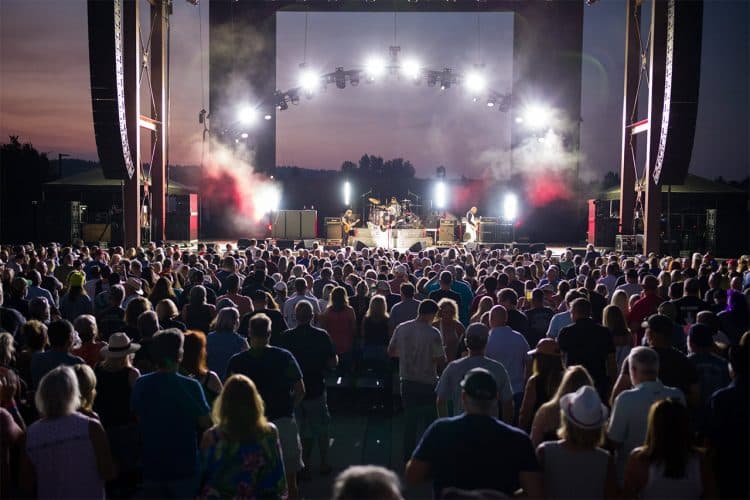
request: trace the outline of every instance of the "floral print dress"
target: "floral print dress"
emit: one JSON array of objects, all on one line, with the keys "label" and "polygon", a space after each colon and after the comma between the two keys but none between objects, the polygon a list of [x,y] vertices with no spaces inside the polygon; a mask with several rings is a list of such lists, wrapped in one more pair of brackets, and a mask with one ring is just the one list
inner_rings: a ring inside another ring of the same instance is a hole
[{"label": "floral print dress", "polygon": [[237,441],[230,441],[219,428],[210,429],[214,442],[209,448],[202,450],[202,479],[200,499],[222,498],[251,499],[256,498],[287,498],[287,487],[280,443],[274,432],[267,432],[257,440]]}]

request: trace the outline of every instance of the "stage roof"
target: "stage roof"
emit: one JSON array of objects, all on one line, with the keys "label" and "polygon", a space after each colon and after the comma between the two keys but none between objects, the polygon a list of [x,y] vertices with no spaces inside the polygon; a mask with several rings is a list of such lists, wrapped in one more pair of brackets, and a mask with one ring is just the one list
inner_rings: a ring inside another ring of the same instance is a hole
[{"label": "stage roof", "polygon": [[[117,190],[121,189],[121,180],[104,178],[103,172],[97,168],[45,183],[45,188],[62,189],[68,189],[72,188],[81,189],[94,188],[98,190]],[[188,186],[175,181],[169,181],[167,195],[186,195],[197,192],[197,188]]]},{"label": "stage roof", "polygon": [[[671,185],[671,194],[681,194],[716,195],[720,194],[729,195],[747,195],[746,190],[729,185],[712,181],[703,177],[688,174],[685,183],[681,185]],[[620,196],[620,188],[616,187],[601,193],[601,199],[608,200],[619,200]],[[668,185],[662,184],[661,189],[663,193],[667,193],[669,189]]]}]

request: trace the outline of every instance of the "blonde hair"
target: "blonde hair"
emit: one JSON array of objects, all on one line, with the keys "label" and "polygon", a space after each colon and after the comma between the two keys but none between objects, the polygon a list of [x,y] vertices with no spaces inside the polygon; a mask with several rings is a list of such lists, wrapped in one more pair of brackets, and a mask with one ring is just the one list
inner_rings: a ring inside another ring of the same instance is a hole
[{"label": "blonde hair", "polygon": [[630,307],[629,306],[629,298],[627,294],[624,290],[616,290],[612,295],[611,300],[611,304],[617,306],[623,313],[626,317],[628,315]]},{"label": "blonde hair", "polygon": [[438,317],[440,317],[440,312],[444,306],[450,306],[453,310],[453,314],[452,318],[455,322],[459,320],[458,311],[458,306],[455,300],[448,298],[442,298],[438,303]]},{"label": "blonde hair", "polygon": [[94,372],[92,368],[86,364],[77,364],[72,367],[78,382],[80,397],[80,404],[79,408],[89,412],[93,411],[93,406],[96,395],[96,390],[97,380]]},{"label": "blonde hair", "polygon": [[560,422],[561,424],[557,431],[558,437],[578,446],[585,448],[594,448],[603,445],[603,425],[594,429],[588,429],[577,426],[569,420],[566,414],[561,410]]},{"label": "blonde hair", "polygon": [[371,298],[365,317],[370,318],[374,317],[381,319],[385,318],[386,320],[389,316],[387,310],[387,305],[384,296],[376,295]]},{"label": "blonde hair", "polygon": [[43,417],[52,419],[66,416],[72,414],[79,407],[80,401],[80,395],[78,381],[72,368],[68,366],[59,366],[46,374],[41,380],[35,396],[35,404],[38,410]]},{"label": "blonde hair", "polygon": [[265,405],[255,384],[251,379],[243,375],[235,374],[228,378],[213,406],[212,415],[214,422],[227,436],[231,440],[239,440],[259,437],[270,430],[270,425],[264,415]]}]

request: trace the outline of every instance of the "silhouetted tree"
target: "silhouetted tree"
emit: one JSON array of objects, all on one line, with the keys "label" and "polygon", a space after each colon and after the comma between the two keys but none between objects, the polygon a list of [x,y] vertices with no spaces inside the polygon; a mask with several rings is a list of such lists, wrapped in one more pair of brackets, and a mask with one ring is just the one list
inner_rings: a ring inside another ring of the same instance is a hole
[{"label": "silhouetted tree", "polygon": [[357,165],[356,164],[352,162],[347,160],[342,163],[341,168],[342,173],[347,174],[352,174],[356,173],[357,169]]},{"label": "silhouetted tree", "polygon": [[370,157],[366,154],[365,154],[360,158],[359,163],[359,169],[361,173],[365,175],[369,175],[371,171],[371,162]]},{"label": "silhouetted tree", "polygon": [[45,153],[40,153],[29,143],[21,143],[18,136],[9,136],[9,142],[0,146],[0,240],[6,242],[19,242],[34,238],[34,214],[37,204],[42,199],[42,184],[55,178],[55,171],[52,167]]}]

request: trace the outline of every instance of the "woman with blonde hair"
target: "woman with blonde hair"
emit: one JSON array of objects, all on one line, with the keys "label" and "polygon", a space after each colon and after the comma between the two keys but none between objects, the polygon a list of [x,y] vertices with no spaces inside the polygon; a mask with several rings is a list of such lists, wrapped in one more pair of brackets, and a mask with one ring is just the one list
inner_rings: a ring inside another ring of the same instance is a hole
[{"label": "woman with blonde hair", "polygon": [[88,364],[78,364],[72,366],[74,372],[78,381],[80,396],[80,405],[77,411],[93,419],[99,420],[99,416],[94,412],[93,407],[94,402],[97,393],[96,389],[97,379],[93,370]]},{"label": "woman with blonde hair", "polygon": [[47,373],[41,380],[35,396],[35,402],[42,418],[29,427],[26,440],[26,453],[22,465],[22,480],[27,494],[43,498],[105,498],[105,481],[112,479],[117,475],[106,433],[99,422],[76,411],[80,405],[80,394],[78,381],[72,367],[60,366]]},{"label": "woman with blonde hair", "polygon": [[663,300],[669,300],[669,290],[671,283],[671,274],[665,271],[661,271],[658,276],[659,284],[657,288],[657,295]]},{"label": "woman with blonde hair", "polygon": [[577,365],[566,369],[557,391],[552,399],[540,407],[533,419],[530,436],[533,444],[535,447],[545,441],[552,441],[556,440],[557,436],[556,432],[560,425],[560,400],[566,394],[574,392],[583,386],[588,385],[593,386],[593,380],[587,370],[583,366]]},{"label": "woman with blonde hair", "polygon": [[615,498],[617,491],[613,458],[608,452],[600,447],[603,443],[604,434],[603,429],[607,422],[608,410],[602,403],[595,388],[587,384],[575,392],[564,395],[560,400],[560,415],[561,425],[558,431],[559,440],[544,442],[537,449],[537,456],[543,472],[544,490],[547,498]]},{"label": "woman with blonde hair", "polygon": [[200,498],[235,498],[239,497],[268,498],[287,498],[287,486],[277,428],[264,417],[264,403],[253,381],[244,375],[235,374],[230,376],[213,406],[213,419],[216,424],[204,433],[201,442],[201,481]]},{"label": "woman with blonde hair", "polygon": [[465,327],[459,322],[458,306],[455,300],[447,298],[443,298],[438,303],[438,313],[434,322],[433,326],[437,327],[440,333],[448,362],[455,361],[459,347],[459,339],[465,334]]},{"label": "woman with blonde hair", "polygon": [[612,295],[610,304],[616,306],[622,311],[623,315],[627,318],[630,310],[629,302],[629,298],[627,294],[624,290],[616,290]]},{"label": "woman with blonde hair", "polygon": [[481,318],[484,313],[489,311],[493,307],[494,303],[493,298],[489,296],[485,296],[480,299],[477,309],[476,313],[470,318],[470,323],[474,323],[481,322]]}]

